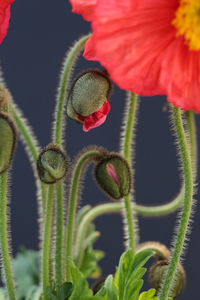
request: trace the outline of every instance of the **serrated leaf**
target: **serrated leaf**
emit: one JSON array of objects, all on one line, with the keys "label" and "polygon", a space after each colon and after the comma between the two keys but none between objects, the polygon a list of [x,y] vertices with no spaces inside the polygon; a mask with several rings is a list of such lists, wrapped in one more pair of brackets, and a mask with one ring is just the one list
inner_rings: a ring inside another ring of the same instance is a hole
[{"label": "serrated leaf", "polygon": [[71,295],[69,299],[71,300],[75,300],[80,299],[78,300],[83,300],[87,297],[91,297],[92,295],[92,291],[89,289],[87,280],[85,279],[83,275],[79,270],[74,264],[73,262],[69,260],[71,274],[73,286],[73,290]]},{"label": "serrated leaf", "polygon": [[148,291],[144,292],[140,294],[139,299],[140,300],[157,300],[157,297],[155,297],[156,290],[155,289],[151,289]]},{"label": "serrated leaf", "polygon": [[109,275],[106,280],[104,285],[105,291],[106,289],[107,299],[112,300],[117,300],[117,293],[113,278],[113,276],[111,275]]},{"label": "serrated leaf", "polygon": [[140,252],[134,256],[133,252],[132,250],[128,250],[121,256],[119,265],[118,269],[116,273],[115,283],[118,290],[119,298],[119,300],[138,300],[139,294],[139,292],[143,284],[143,280],[141,279],[145,273],[147,269],[143,268],[143,266],[154,253],[153,251],[149,250],[145,250]]}]

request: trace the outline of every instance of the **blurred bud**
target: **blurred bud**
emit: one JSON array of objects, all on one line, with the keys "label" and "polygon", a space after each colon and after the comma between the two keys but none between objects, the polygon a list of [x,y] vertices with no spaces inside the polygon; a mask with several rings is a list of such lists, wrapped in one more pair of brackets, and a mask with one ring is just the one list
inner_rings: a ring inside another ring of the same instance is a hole
[{"label": "blurred bud", "polygon": [[[151,268],[149,272],[149,280],[153,287],[158,291],[159,291],[163,282],[164,275],[165,275],[168,268],[169,262],[168,260],[160,260],[155,263]],[[173,299],[177,298],[181,294],[184,289],[186,280],[186,276],[183,267],[179,264],[175,275],[173,281],[172,287],[169,293],[169,297],[172,297]]]},{"label": "blurred bud", "polygon": [[17,136],[17,131],[13,122],[6,114],[0,113],[0,174],[1,174],[7,170],[10,166],[13,157],[16,144]]},{"label": "blurred bud", "polygon": [[119,199],[129,194],[131,186],[131,171],[129,165],[125,159],[123,158],[118,154],[110,154],[108,157],[102,160],[96,165],[95,172],[95,178],[97,182],[101,189],[112,198],[115,199]]},{"label": "blurred bud", "polygon": [[68,158],[66,155],[58,146],[54,145],[49,145],[49,146],[44,149],[43,149],[38,158],[37,164],[37,168],[39,176],[41,181],[47,184],[51,184],[55,183],[60,180],[66,175],[68,164]]},{"label": "blurred bud", "polygon": [[110,105],[107,99],[112,89],[112,84],[106,73],[100,70],[96,69],[89,69],[79,75],[75,80],[70,90],[67,105],[67,113],[68,117],[78,122],[83,124],[83,130],[87,132],[91,129],[101,125],[105,121],[108,114],[110,110]]}]

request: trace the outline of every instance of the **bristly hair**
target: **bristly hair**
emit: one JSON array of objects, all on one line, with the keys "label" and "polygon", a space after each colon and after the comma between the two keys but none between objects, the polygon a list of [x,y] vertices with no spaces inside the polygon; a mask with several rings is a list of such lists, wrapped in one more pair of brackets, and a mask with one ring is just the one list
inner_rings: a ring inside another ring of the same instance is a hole
[{"label": "bristly hair", "polygon": [[[79,158],[85,153],[89,151],[95,150],[101,152],[101,153],[106,155],[108,152],[107,150],[102,147],[90,145],[82,149],[75,158],[67,174],[67,178],[66,182],[68,183],[67,186],[67,190],[68,196],[67,194],[67,199],[69,199],[71,190],[73,175],[74,169]],[[84,177],[90,164],[94,162],[95,161],[93,160],[98,161],[99,158],[98,157],[94,155],[94,156],[87,160],[84,165],[82,171],[80,175],[78,187],[77,199],[77,203],[76,212],[80,205],[82,197],[82,193],[84,185]],[[66,223],[67,221],[67,217],[66,215],[65,222]],[[69,204],[70,203],[67,203],[67,207]],[[74,236],[76,236],[76,231],[75,234]]]},{"label": "bristly hair", "polygon": [[[23,144],[28,157],[32,167],[34,176],[35,178],[37,192],[36,193],[38,204],[38,215],[39,233],[39,239],[41,242],[43,233],[42,232],[42,201],[41,188],[41,184],[38,177],[36,166],[30,151],[22,134],[19,132],[20,134],[20,138]],[[38,152],[40,148],[39,143],[27,119],[24,118],[23,114],[19,108],[18,107],[16,103],[14,103],[12,95],[10,93],[12,104],[12,105],[18,114],[25,125],[27,130],[33,139],[35,145]],[[0,68],[0,82],[2,86],[6,88],[6,85],[1,66]]]},{"label": "bristly hair", "polygon": [[[176,150],[177,155],[180,174],[180,175],[183,187],[184,185],[184,173],[182,159],[181,154],[179,149],[180,149],[176,131],[175,128],[173,117],[172,107],[170,105],[169,109],[170,113],[169,118],[170,127],[172,134],[174,138],[174,142],[177,152]],[[186,254],[188,241],[189,242],[192,229],[193,218],[197,201],[193,198],[193,201],[189,220],[186,234],[185,238],[180,259],[180,263],[183,263],[185,254]],[[182,206],[181,206],[178,211],[173,237],[172,239],[170,252],[173,253],[175,244],[176,243],[176,239],[178,232],[179,227],[182,214]],[[182,113],[182,117],[183,125],[187,142],[188,146],[190,143],[188,130],[185,118],[184,117]],[[196,191],[195,185],[197,184],[194,184],[193,189],[193,197],[195,194],[195,189]],[[196,172],[194,169],[193,178],[197,177],[196,176]],[[165,276],[164,275],[162,286],[165,280]],[[176,282],[176,277],[175,275],[173,281]],[[173,285],[175,284],[172,284],[171,291],[173,291]]]},{"label": "bristly hair", "polygon": [[[135,150],[136,146],[135,144],[136,132],[136,128],[138,117],[140,99],[138,96],[136,103],[135,113],[134,122],[134,126],[132,130],[131,145],[131,160],[130,162],[133,175],[133,179],[135,175],[134,173],[135,159],[136,155]],[[125,109],[124,107],[123,118],[120,133],[120,143],[119,147],[120,149],[120,153],[123,154],[124,141],[125,137],[126,125],[127,121],[127,117],[129,109],[129,104],[130,106],[129,100],[131,96],[131,92],[127,92],[126,98]],[[125,240],[125,247],[128,248],[128,232],[127,223],[125,215],[125,208],[123,203],[123,220]],[[134,210],[133,211],[134,226],[136,241],[136,247],[139,242],[139,232],[138,219],[136,214]],[[134,179],[130,194],[132,205],[136,204],[135,203],[134,198],[135,198],[134,191]],[[124,202],[122,198],[122,203]]]}]

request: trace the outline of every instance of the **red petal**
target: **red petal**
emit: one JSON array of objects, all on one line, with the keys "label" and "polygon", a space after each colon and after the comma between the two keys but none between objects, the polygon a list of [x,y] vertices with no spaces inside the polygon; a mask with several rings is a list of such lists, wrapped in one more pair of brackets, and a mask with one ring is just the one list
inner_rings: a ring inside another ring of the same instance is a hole
[{"label": "red petal", "polygon": [[87,21],[91,21],[93,18],[95,5],[96,5],[97,0],[70,0],[70,1],[72,5],[72,11],[75,13],[81,14]]},{"label": "red petal", "polygon": [[118,186],[120,186],[120,184],[119,179],[114,166],[110,163],[109,162],[106,166],[106,170],[109,175]]},{"label": "red petal", "polygon": [[2,42],[5,37],[6,36],[9,24],[10,16],[10,4],[15,1],[13,0],[1,0],[0,3],[0,43],[2,43]]},{"label": "red petal", "polygon": [[87,132],[88,131],[99,126],[104,123],[110,110],[110,105],[108,101],[106,100],[100,109],[92,114],[86,117],[78,116],[78,118],[84,122],[83,125],[83,131]]}]

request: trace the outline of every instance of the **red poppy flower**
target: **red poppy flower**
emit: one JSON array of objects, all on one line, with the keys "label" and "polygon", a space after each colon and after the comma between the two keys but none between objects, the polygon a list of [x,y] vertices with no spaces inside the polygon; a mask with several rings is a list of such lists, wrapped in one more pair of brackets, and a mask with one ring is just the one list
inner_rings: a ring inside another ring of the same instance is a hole
[{"label": "red poppy flower", "polygon": [[107,102],[107,98],[103,104],[100,109],[90,115],[86,117],[84,117],[80,115],[78,115],[78,119],[81,121],[83,121],[83,131],[87,132],[88,131],[99,126],[104,123],[110,110],[110,105],[108,101]]},{"label": "red poppy flower", "polygon": [[0,0],[0,43],[2,43],[2,42],[5,37],[6,36],[9,24],[10,16],[10,7],[12,2],[14,2],[14,0]]},{"label": "red poppy flower", "polygon": [[122,88],[144,96],[151,96],[157,94],[166,94],[170,102],[179,107],[185,110],[192,109],[200,113],[200,17],[199,13],[200,9],[200,2],[195,0],[128,0],[124,1],[110,0],[97,0],[95,7],[93,5],[93,15],[91,16],[93,32],[92,38],[87,42],[84,55],[88,59],[98,59],[107,70],[113,80]]}]

